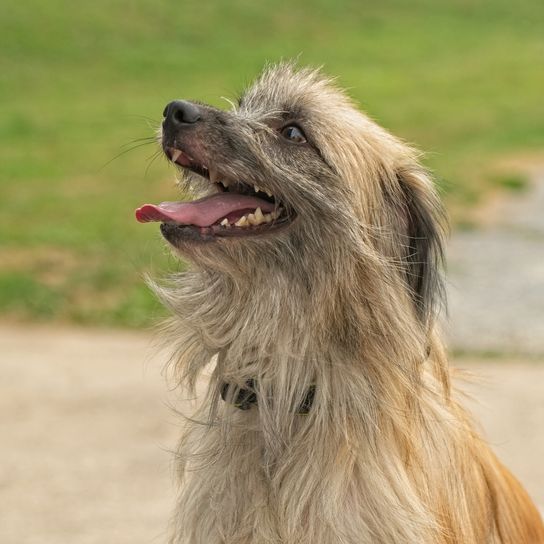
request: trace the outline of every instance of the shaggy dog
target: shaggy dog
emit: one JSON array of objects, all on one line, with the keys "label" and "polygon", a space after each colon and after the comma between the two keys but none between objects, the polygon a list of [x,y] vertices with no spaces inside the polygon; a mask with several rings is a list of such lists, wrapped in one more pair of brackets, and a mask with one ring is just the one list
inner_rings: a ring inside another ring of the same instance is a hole
[{"label": "shaggy dog", "polygon": [[162,234],[177,253],[192,263],[189,269],[156,289],[174,315],[167,332],[176,345],[174,359],[180,382],[192,390],[211,360],[214,367],[203,402],[187,424],[179,449],[180,492],[170,540],[171,544],[519,544],[544,542],[544,527],[529,497],[477,434],[467,413],[452,397],[448,365],[435,323],[442,296],[441,267],[445,220],[432,181],[418,162],[418,153],[371,121],[329,80],[315,71],[284,64],[268,68],[228,112],[198,102],[174,101],[165,108],[161,137],[164,153],[181,168],[188,189],[199,194],[199,200],[142,206],[136,213],[140,221],[160,221]]}]

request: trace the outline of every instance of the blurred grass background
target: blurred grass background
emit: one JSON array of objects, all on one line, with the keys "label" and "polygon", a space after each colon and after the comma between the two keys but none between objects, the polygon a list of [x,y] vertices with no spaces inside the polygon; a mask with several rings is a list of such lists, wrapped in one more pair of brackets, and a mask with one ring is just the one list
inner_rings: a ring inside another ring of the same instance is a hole
[{"label": "blurred grass background", "polygon": [[86,3],[63,0],[0,0],[0,311],[7,320],[43,319],[109,325],[142,326],[154,321],[161,311],[141,279],[144,272],[158,273],[176,266],[163,247],[156,225],[137,225],[132,212],[140,203],[175,199],[174,170],[161,158],[150,162],[157,147],[137,141],[152,135],[166,103],[176,97],[196,98],[226,108],[222,95],[231,98],[258,73],[264,62],[299,56],[301,64],[324,65],[376,120],[398,135],[427,151],[427,164],[435,172],[455,220],[465,222],[469,210],[493,190],[523,190],[525,181],[517,172],[496,170],[502,157],[539,150],[544,145],[544,2],[537,0],[504,1],[430,0],[335,1],[331,0],[247,1],[98,0]]}]

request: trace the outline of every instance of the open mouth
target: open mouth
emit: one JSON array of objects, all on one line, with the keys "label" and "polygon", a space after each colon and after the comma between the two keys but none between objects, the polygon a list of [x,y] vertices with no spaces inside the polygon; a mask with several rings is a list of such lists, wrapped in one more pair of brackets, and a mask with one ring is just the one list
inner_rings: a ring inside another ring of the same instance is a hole
[{"label": "open mouth", "polygon": [[162,222],[161,230],[167,239],[181,236],[193,239],[209,239],[217,237],[247,236],[270,233],[289,224],[293,218],[278,199],[267,189],[238,180],[229,179],[221,175],[215,168],[201,164],[181,150],[173,148],[166,148],[165,152],[172,162],[196,173],[212,182],[212,193],[202,198],[187,202],[164,202],[157,205],[147,203],[136,210],[136,219],[140,222]]}]

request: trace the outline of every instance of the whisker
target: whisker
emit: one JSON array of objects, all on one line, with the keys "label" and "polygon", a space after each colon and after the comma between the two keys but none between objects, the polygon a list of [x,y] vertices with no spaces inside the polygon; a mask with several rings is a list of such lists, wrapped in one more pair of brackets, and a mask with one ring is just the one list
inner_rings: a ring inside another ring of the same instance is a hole
[{"label": "whisker", "polygon": [[231,107],[233,111],[236,111],[237,109],[237,105],[230,99],[226,97],[222,96],[220,98],[228,103]]},{"label": "whisker", "polygon": [[155,120],[157,119],[152,118],[139,114],[125,114],[121,116],[124,117],[126,117],[137,118],[152,122],[156,124],[156,125],[160,125],[160,121]]},{"label": "whisker", "polygon": [[162,150],[157,150],[154,154],[147,158],[148,164],[146,168],[144,173],[144,177],[146,177],[151,166],[158,157],[162,154]]},{"label": "whisker", "polygon": [[145,141],[147,142],[140,143],[122,151],[109,160],[99,168],[98,172],[100,172],[107,166],[112,162],[117,159],[123,155],[140,147],[142,147],[146,145],[149,145],[154,142],[149,141]]},{"label": "whisker", "polygon": [[123,148],[131,145],[135,143],[140,143],[144,142],[151,143],[156,142],[156,138],[152,136],[148,137],[146,137],[134,139],[126,143],[121,145],[121,148]]}]

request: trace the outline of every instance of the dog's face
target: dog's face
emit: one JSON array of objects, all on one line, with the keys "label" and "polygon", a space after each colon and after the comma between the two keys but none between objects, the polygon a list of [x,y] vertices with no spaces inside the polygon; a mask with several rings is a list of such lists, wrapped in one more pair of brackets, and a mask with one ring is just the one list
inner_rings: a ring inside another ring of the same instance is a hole
[{"label": "dog's face", "polygon": [[176,101],[168,104],[164,111],[161,140],[164,152],[181,170],[192,191],[205,195],[195,203],[144,208],[138,213],[141,220],[163,220],[161,229],[166,239],[190,258],[196,247],[213,241],[208,250],[214,252],[221,244],[232,250],[242,250],[250,243],[267,245],[274,238],[285,241],[289,232],[304,229],[318,230],[327,222],[332,223],[341,198],[338,173],[323,152],[329,138],[341,139],[343,135],[333,134],[334,112],[323,113],[325,96],[313,103],[294,72],[291,78],[276,82],[274,90],[262,80],[245,94],[234,111],[221,111],[210,106],[186,101]]},{"label": "dog's face", "polygon": [[177,251],[204,266],[227,270],[282,266],[291,259],[306,267],[338,267],[338,260],[350,252],[406,263],[406,273],[425,282],[423,269],[438,238],[434,227],[432,190],[421,176],[411,150],[390,135],[357,110],[349,99],[328,80],[312,70],[296,70],[290,65],[280,65],[267,70],[255,84],[246,91],[233,111],[222,111],[201,103],[182,101],[171,102],[164,110],[161,143],[166,156],[181,169],[187,188],[200,197],[195,201],[142,206],[136,213],[140,221],[161,221],[161,233]]}]

